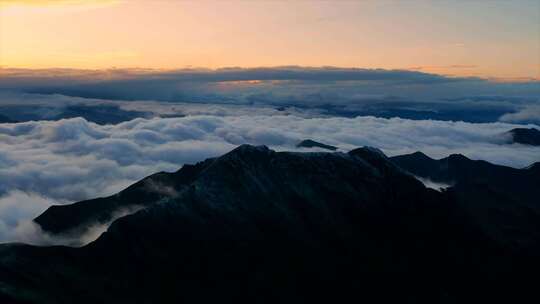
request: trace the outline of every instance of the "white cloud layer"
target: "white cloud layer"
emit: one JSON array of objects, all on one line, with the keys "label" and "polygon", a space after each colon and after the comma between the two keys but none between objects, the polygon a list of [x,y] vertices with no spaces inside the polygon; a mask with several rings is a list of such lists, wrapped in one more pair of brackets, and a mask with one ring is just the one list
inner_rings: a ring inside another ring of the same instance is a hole
[{"label": "white cloud layer", "polygon": [[530,105],[521,109],[514,113],[508,113],[503,115],[500,119],[500,121],[515,123],[531,123],[540,124],[540,105]]},{"label": "white cloud layer", "polygon": [[51,121],[35,121],[12,124],[0,124],[0,240],[27,240],[25,232],[30,219],[36,216],[52,203],[59,204],[113,194],[145,176],[158,171],[173,171],[179,169],[183,163],[192,163],[227,152],[239,144],[247,143],[259,145],[267,145],[277,150],[298,150],[295,146],[299,141],[308,138],[336,146],[345,151],[361,146],[373,146],[381,149],[388,155],[404,154],[420,150],[434,158],[441,158],[453,153],[461,153],[471,158],[517,167],[523,167],[540,160],[540,148],[515,144],[511,145],[505,144],[507,140],[502,134],[518,125],[504,123],[492,123],[480,124],[424,120],[390,119],[370,117],[343,118],[339,117],[302,117],[263,110],[250,113],[241,111],[236,115],[198,115],[170,118],[136,119],[114,125],[98,125],[79,118]]}]

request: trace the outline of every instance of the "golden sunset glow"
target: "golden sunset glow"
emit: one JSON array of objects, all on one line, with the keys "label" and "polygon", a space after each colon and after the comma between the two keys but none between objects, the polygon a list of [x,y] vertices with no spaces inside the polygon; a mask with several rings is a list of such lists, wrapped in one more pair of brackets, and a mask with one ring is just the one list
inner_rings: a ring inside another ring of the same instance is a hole
[{"label": "golden sunset glow", "polygon": [[449,75],[509,79],[540,79],[540,3],[531,0],[530,7],[504,2],[445,2],[404,1],[400,2],[372,1],[347,2],[287,1],[189,1],[39,0],[2,0],[0,7],[0,65],[6,67],[35,68],[81,68],[85,69],[134,68],[172,69],[190,67],[206,67],[213,68],[237,66],[250,67],[291,65],[405,69]]}]

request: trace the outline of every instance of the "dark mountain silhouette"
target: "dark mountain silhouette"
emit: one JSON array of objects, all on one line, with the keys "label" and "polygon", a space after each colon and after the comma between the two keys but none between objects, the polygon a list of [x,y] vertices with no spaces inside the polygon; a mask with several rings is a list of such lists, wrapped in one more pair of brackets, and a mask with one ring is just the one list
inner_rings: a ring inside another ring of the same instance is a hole
[{"label": "dark mountain silhouette", "polygon": [[508,132],[511,137],[512,141],[510,142],[514,143],[517,143],[535,146],[540,146],[540,130],[533,128],[514,128]]},{"label": "dark mountain silhouette", "polygon": [[439,160],[435,160],[420,152],[411,154],[398,156],[390,158],[393,163],[405,170],[410,172],[414,175],[436,182],[449,184],[453,185],[458,184],[468,184],[481,185],[510,196],[521,202],[526,203],[535,208],[540,208],[540,187],[534,186],[539,184],[540,178],[540,173],[538,169],[540,163],[536,163],[525,169],[517,169],[509,167],[492,164],[488,162],[480,160],[472,160],[460,154],[454,154]]},{"label": "dark mountain silhouette", "polygon": [[305,140],[304,140],[297,144],[297,147],[312,148],[316,147],[325,149],[333,151],[337,150],[337,147],[329,145],[328,145],[309,139]]},{"label": "dark mountain silhouette", "polygon": [[[439,192],[429,189],[377,149],[361,148],[345,153],[305,153],[275,152],[267,148],[244,145],[220,157],[184,167],[177,172],[153,175],[112,197],[51,208],[35,220],[49,233],[59,235],[96,221],[106,222],[115,208],[136,205],[146,206],[142,210],[114,221],[107,231],[95,241],[81,248],[54,246],[45,248],[11,243],[0,247],[0,301],[24,303],[200,303],[223,302],[259,303],[351,302],[384,303],[393,302],[428,303],[537,302],[536,281],[527,279],[539,271],[539,214],[530,201],[524,204],[513,190],[536,191],[528,186],[509,187],[506,193],[495,192],[488,184],[458,183],[447,191]],[[538,171],[534,166],[526,170],[535,179]],[[416,158],[429,161],[428,157],[416,153]],[[443,167],[436,173],[447,177]],[[471,168],[465,176],[472,176],[474,172]]]},{"label": "dark mountain silhouette", "polygon": [[[457,197],[463,209],[476,209],[467,211],[476,218],[477,223],[484,233],[494,239],[516,248],[522,249],[529,246],[537,246],[540,235],[540,223],[536,222],[536,218],[540,213],[540,189],[537,185],[540,181],[540,162],[523,169],[517,169],[504,166],[495,165],[485,161],[469,159],[462,155],[454,154],[439,160],[432,159],[419,151],[413,154],[391,157],[392,162],[416,176],[436,182],[453,185],[446,193]],[[518,239],[515,235],[521,235]]]},{"label": "dark mountain silhouette", "polygon": [[160,172],[152,175],[134,184],[117,194],[107,197],[94,199],[83,201],[68,205],[60,205],[52,206],[34,220],[44,230],[50,233],[57,234],[84,233],[87,228],[93,224],[103,224],[109,222],[113,217],[115,211],[138,206],[145,207],[176,196],[178,192],[183,190],[195,177],[197,172],[207,164],[211,163],[212,158],[195,166],[187,164],[182,167],[182,169],[175,173]]}]

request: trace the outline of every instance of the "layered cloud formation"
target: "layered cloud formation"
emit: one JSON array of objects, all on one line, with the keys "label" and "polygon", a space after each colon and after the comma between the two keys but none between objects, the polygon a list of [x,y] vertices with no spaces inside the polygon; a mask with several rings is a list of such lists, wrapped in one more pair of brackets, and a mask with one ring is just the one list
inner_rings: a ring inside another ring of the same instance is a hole
[{"label": "layered cloud formation", "polygon": [[434,157],[444,157],[452,153],[462,153],[469,157],[517,167],[522,167],[539,160],[539,148],[505,144],[508,140],[502,133],[518,126],[504,123],[474,124],[462,122],[453,122],[362,117],[351,118],[333,117],[304,118],[293,115],[268,115],[255,112],[255,115],[220,116],[212,115],[192,115],[184,117],[144,119],[140,118],[114,125],[98,125],[79,118],[50,121],[30,122],[0,125],[0,193],[6,193],[15,189],[39,194],[61,202],[78,200],[94,196],[113,193],[130,183],[156,171],[178,169],[183,163],[191,163],[221,154],[240,144],[247,143],[259,145],[267,145],[279,150],[295,149],[295,145],[303,139],[310,138],[348,150],[360,146],[368,145],[380,148],[389,155],[403,154],[420,150]]},{"label": "layered cloud formation", "polygon": [[[203,69],[189,69],[168,71],[127,69],[101,70],[78,70],[64,69],[42,70],[8,69],[1,70],[0,90],[16,92],[53,95],[57,94],[74,97],[113,100],[148,100],[169,102],[280,106],[321,109],[331,115],[349,116],[370,115],[419,119],[460,120],[474,122],[487,122],[498,121],[501,116],[525,110],[540,103],[540,82],[534,80],[518,83],[498,82],[477,78],[459,78],[406,70],[335,68],[278,67],[274,68],[229,68],[213,70]],[[524,123],[540,123],[540,118],[537,113],[528,111],[530,115],[513,117],[513,121]]]},{"label": "layered cloud formation", "polygon": [[[76,70],[31,70],[1,69],[0,80],[0,241],[52,242],[30,220],[52,204],[62,204],[115,193],[143,177],[158,171],[175,171],[185,164],[220,155],[243,143],[266,145],[277,150],[299,150],[294,146],[300,141],[308,138],[338,147],[343,151],[366,145],[379,148],[389,155],[405,154],[419,150],[437,159],[452,153],[462,153],[469,157],[517,167],[523,167],[540,160],[540,148],[514,144],[510,146],[504,133],[513,128],[531,124],[540,125],[540,87],[538,82],[514,83],[498,83],[476,78],[456,78],[410,71],[322,68],[284,67],[280,68],[158,71],[150,70],[118,70],[98,71]],[[106,227],[99,226],[88,239]]]},{"label": "layered cloud formation", "polygon": [[0,125],[0,231],[3,240],[13,240],[15,229],[22,229],[21,224],[37,215],[52,203],[59,204],[112,194],[147,175],[161,170],[172,171],[179,169],[183,163],[192,163],[227,152],[239,144],[267,145],[278,150],[296,150],[295,145],[301,140],[309,138],[339,147],[343,151],[366,145],[380,148],[389,155],[408,153],[420,150],[435,158],[444,157],[452,153],[461,153],[473,159],[482,159],[501,164],[522,167],[540,160],[540,148],[527,146],[506,144],[507,138],[502,134],[517,125],[501,123],[475,124],[471,123],[362,117],[351,118],[337,117],[302,117],[263,110],[236,115],[192,115],[183,117],[146,119],[140,118],[118,124],[100,125],[89,122],[82,118],[77,118],[54,121],[38,121]]},{"label": "layered cloud formation", "polygon": [[500,119],[501,121],[518,123],[523,122],[530,122],[540,124],[540,105],[527,105],[527,106],[520,108],[517,112],[504,114]]}]

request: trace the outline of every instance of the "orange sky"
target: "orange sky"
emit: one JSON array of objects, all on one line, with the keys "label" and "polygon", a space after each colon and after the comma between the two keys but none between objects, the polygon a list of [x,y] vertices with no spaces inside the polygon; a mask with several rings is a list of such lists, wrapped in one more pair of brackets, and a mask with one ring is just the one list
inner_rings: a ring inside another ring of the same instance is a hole
[{"label": "orange sky", "polygon": [[395,2],[385,1],[218,1],[56,0],[0,0],[0,65],[6,67],[43,68],[59,67],[99,69],[115,67],[122,68],[136,67],[166,69],[190,67],[208,67],[212,68],[235,66],[247,67],[288,65],[407,69],[451,75],[512,79],[540,78],[540,1],[399,1]]}]

